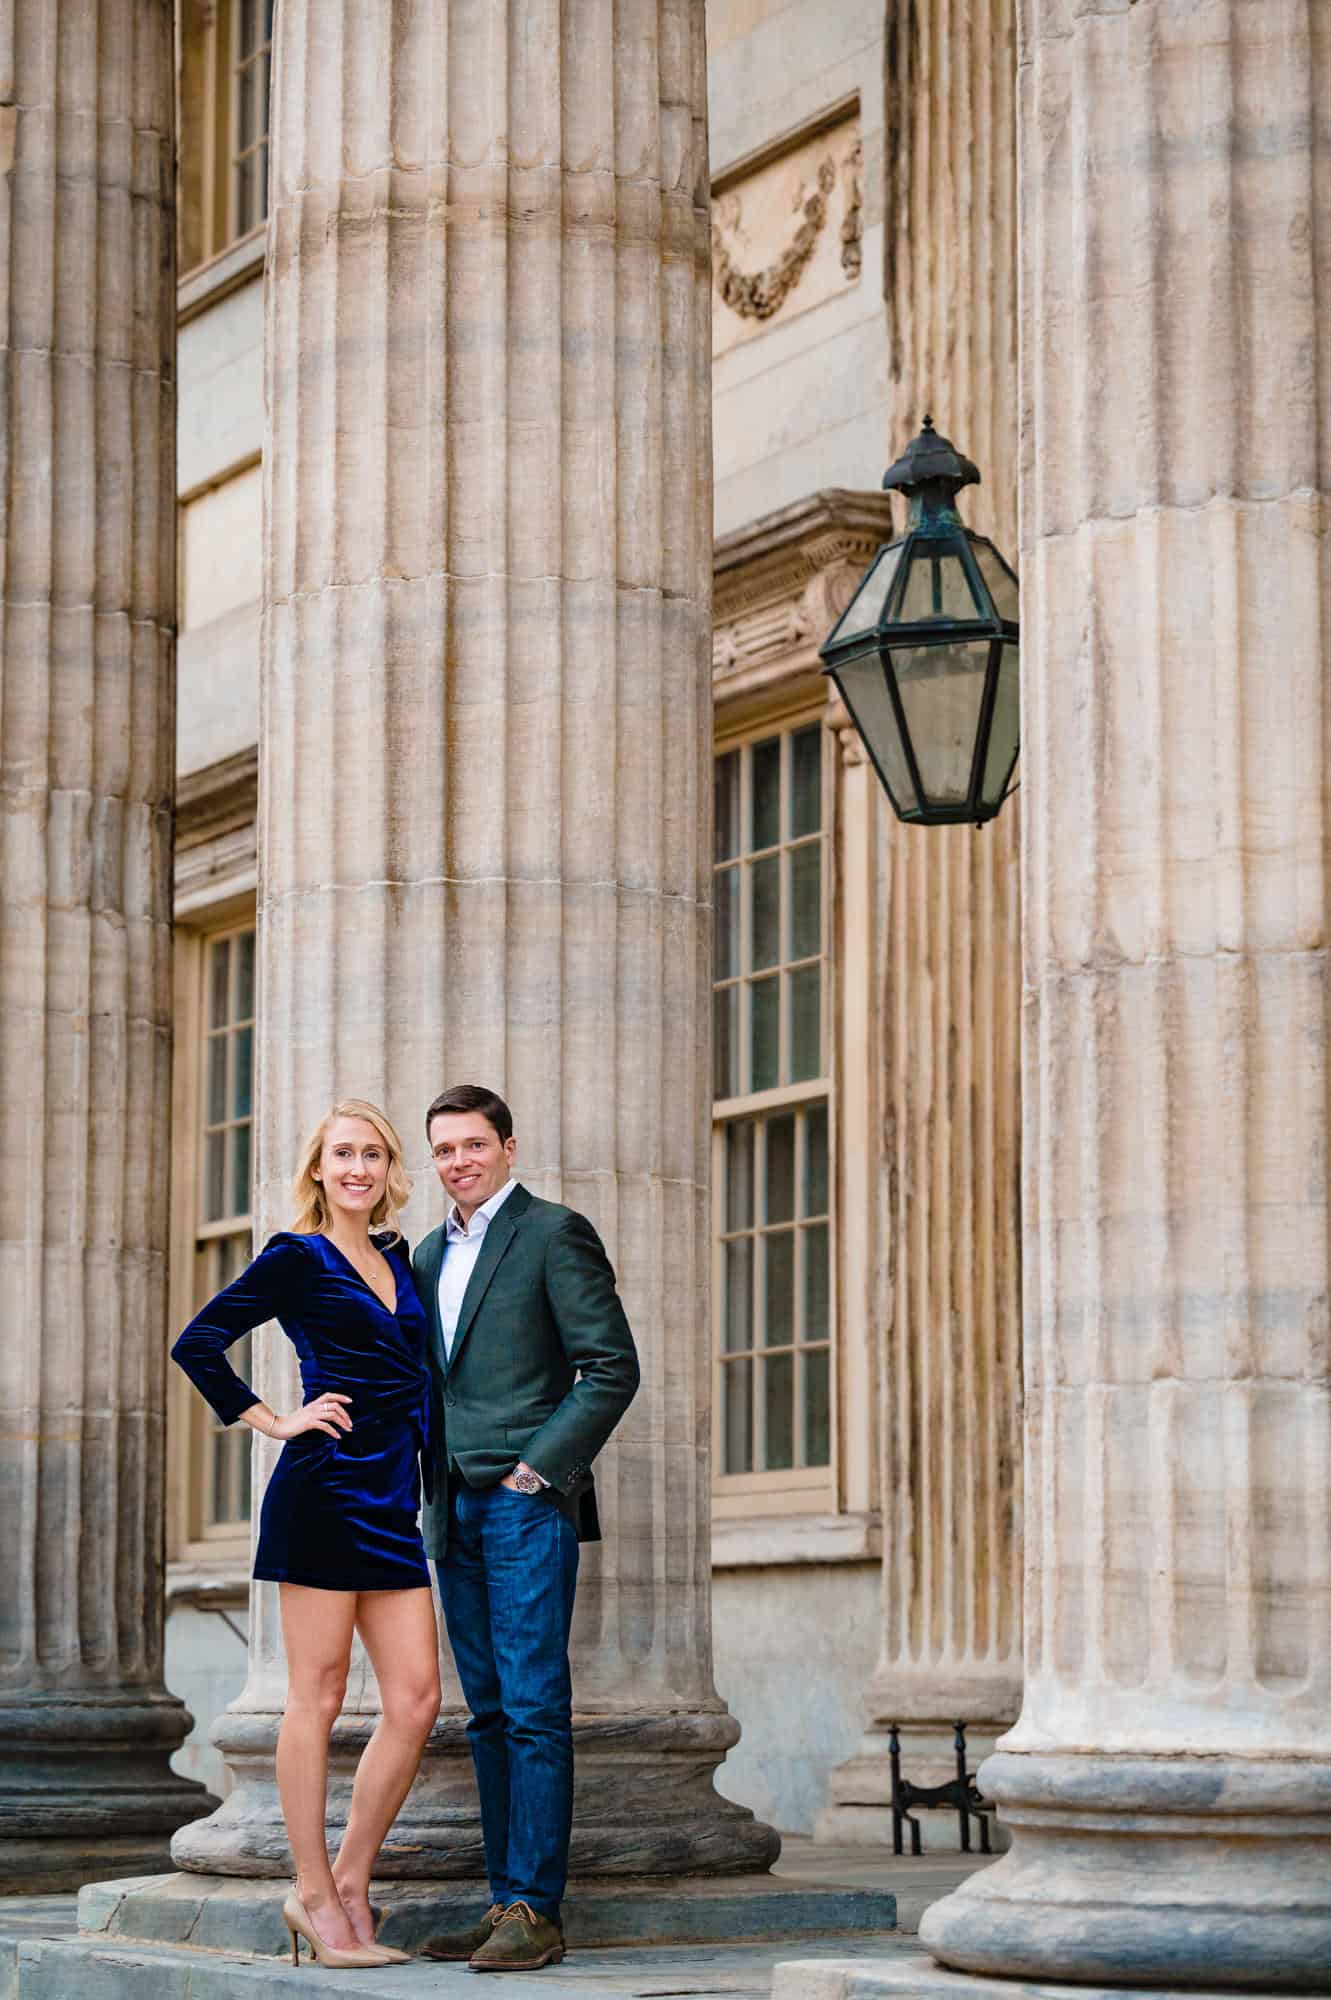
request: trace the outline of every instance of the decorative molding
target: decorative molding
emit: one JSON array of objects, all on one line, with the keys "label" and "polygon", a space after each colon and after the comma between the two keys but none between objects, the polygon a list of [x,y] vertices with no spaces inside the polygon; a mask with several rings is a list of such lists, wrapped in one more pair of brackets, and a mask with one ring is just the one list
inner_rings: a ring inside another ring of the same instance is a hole
[{"label": "decorative molding", "polygon": [[818,647],[843,610],[876,549],[893,535],[892,503],[885,494],[828,488],[718,539],[714,551],[713,622],[713,689],[715,705],[792,695],[803,680],[814,693],[821,687]]},{"label": "decorative molding", "polygon": [[257,747],[249,748],[180,780],[176,791],[175,916],[191,915],[226,898],[253,893],[257,882]]},{"label": "decorative molding", "polygon": [[735,191],[722,197],[715,210],[712,228],[713,257],[716,286],[723,301],[741,317],[765,321],[776,313],[797,286],[808,265],[828,215],[828,202],[836,183],[836,166],[830,155],[818,165],[814,190],[805,196],[802,188],[799,203],[803,218],[793,238],[772,264],[758,272],[746,273],[736,265],[725,242],[724,231],[740,226],[740,197]]},{"label": "decorative molding", "polygon": [[847,206],[840,231],[842,268],[848,278],[855,281],[860,277],[862,265],[863,209],[862,166],[863,158],[862,143],[858,138],[842,167],[848,184]]},{"label": "decorative molding", "polygon": [[218,303],[230,293],[263,276],[267,242],[267,225],[261,225],[182,277],[176,286],[177,326],[183,326],[207,308]]}]

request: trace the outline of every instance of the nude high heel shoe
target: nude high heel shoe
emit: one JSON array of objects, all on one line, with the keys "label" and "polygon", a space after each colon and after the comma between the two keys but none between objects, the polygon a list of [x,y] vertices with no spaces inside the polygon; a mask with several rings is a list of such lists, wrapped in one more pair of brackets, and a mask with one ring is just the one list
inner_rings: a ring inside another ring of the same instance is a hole
[{"label": "nude high heel shoe", "polygon": [[329,1945],[321,1938],[293,1887],[286,1897],[282,1909],[283,1919],[290,1935],[293,1965],[300,1965],[299,1938],[303,1937],[311,1948],[315,1962],[328,1969],[369,1969],[400,1961],[400,1955],[390,1956],[387,1949],[376,1946],[359,1946],[353,1949],[338,1949]]}]

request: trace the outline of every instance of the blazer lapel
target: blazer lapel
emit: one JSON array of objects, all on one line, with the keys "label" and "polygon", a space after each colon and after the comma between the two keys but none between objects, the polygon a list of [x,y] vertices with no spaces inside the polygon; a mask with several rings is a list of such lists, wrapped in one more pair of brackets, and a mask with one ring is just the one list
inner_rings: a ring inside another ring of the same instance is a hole
[{"label": "blazer lapel", "polygon": [[442,1372],[446,1367],[438,1300],[438,1284],[445,1241],[445,1232],[442,1225],[429,1233],[420,1246],[418,1253],[424,1287],[422,1302],[427,1318],[430,1348]]},{"label": "blazer lapel", "polygon": [[495,1273],[517,1233],[518,1221],[530,1198],[523,1200],[524,1191],[520,1186],[508,1198],[488,1225],[481,1250],[465,1291],[452,1346],[449,1369],[457,1365],[461,1349]]}]

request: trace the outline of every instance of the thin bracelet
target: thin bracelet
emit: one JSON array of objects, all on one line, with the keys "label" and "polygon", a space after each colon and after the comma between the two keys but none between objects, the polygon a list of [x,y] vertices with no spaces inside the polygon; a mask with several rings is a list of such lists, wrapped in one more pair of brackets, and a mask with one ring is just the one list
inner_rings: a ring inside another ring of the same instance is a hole
[{"label": "thin bracelet", "polygon": [[278,1413],[274,1412],[272,1416],[272,1420],[267,1428],[267,1433],[270,1437],[274,1434],[276,1422],[280,1420]]}]

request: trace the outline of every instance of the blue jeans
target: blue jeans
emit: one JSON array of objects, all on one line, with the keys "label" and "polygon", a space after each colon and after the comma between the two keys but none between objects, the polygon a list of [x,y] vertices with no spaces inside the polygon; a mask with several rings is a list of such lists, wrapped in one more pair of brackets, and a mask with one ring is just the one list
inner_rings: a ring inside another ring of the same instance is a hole
[{"label": "blue jeans", "polygon": [[578,1565],[577,1531],[550,1500],[498,1485],[481,1490],[460,1485],[451,1497],[447,1554],[437,1567],[445,1623],[464,1695],[471,1711],[468,1733],[478,1785],[484,1847],[492,1901],[506,1906],[519,1899],[557,1923],[567,1875],[573,1801],[573,1753],[568,1645]]}]

